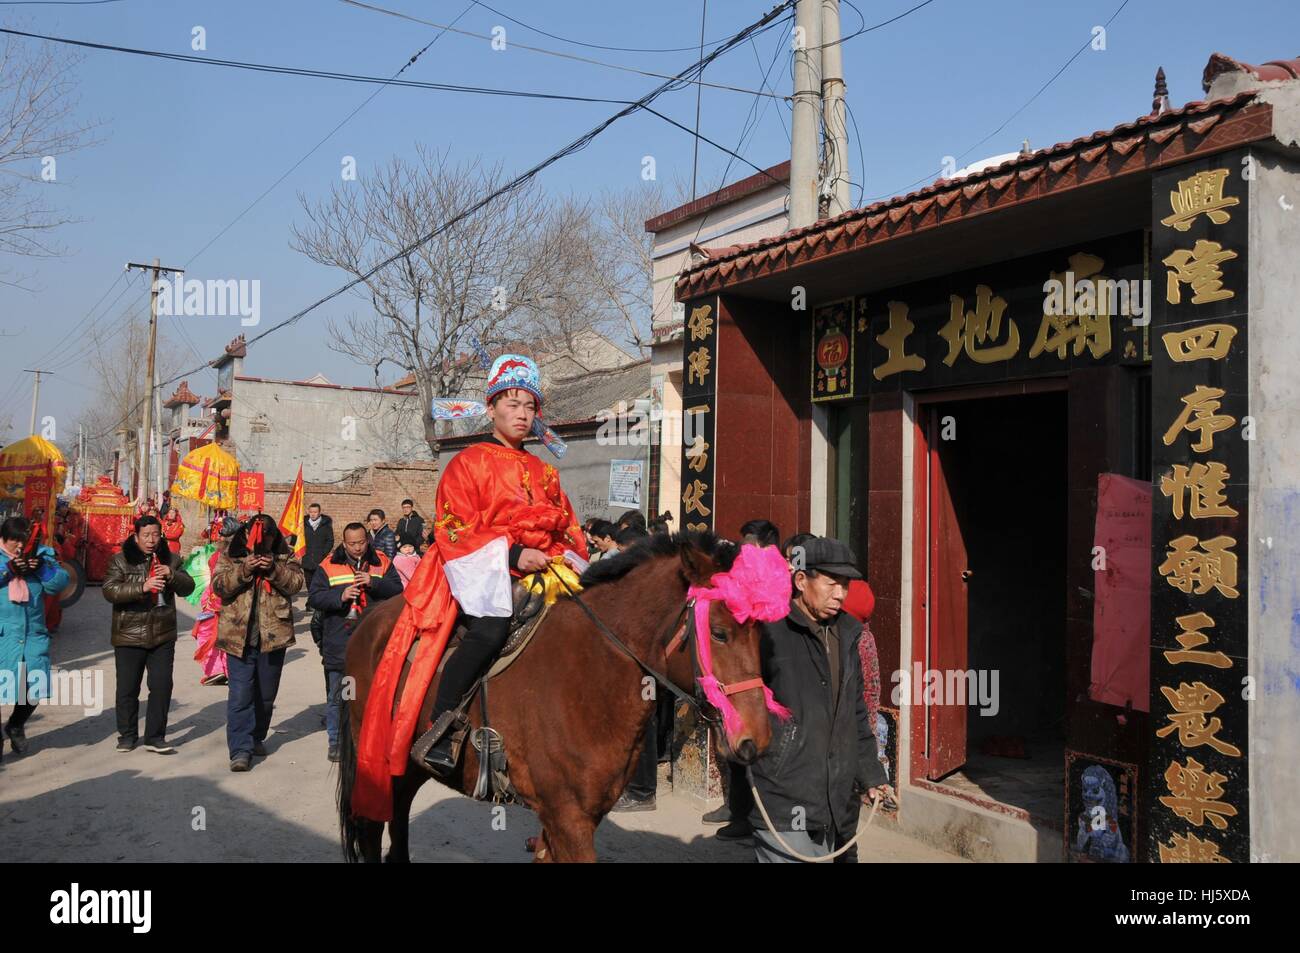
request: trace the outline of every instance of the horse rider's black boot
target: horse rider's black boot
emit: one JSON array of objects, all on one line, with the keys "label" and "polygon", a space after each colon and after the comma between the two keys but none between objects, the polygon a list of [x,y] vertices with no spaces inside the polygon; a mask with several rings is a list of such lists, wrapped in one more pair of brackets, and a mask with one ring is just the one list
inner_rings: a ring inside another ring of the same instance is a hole
[{"label": "horse rider's black boot", "polygon": [[450,774],[456,768],[456,761],[452,755],[453,729],[449,727],[443,735],[430,749],[424,758],[424,762],[438,777],[444,777]]},{"label": "horse rider's black boot", "polygon": [[[461,642],[448,658],[444,667],[435,698],[433,719],[435,723],[440,715],[457,707],[478,678],[485,672],[509,638],[510,618],[486,617],[467,617],[467,632]],[[449,728],[431,748],[423,761],[437,776],[444,777],[455,769],[456,762],[452,755],[452,729]]]}]

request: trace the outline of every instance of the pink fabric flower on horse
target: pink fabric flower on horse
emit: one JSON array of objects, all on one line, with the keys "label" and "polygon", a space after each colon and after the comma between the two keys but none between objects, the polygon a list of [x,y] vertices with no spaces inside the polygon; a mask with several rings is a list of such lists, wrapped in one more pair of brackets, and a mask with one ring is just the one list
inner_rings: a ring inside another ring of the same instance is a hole
[{"label": "pink fabric flower on horse", "polygon": [[741,727],[740,716],[729,696],[752,687],[762,687],[768,710],[783,720],[790,717],[790,711],[775,700],[770,689],[758,679],[732,686],[724,685],[713,675],[708,614],[713,600],[722,600],[737,622],[743,624],[749,621],[774,622],[788,615],[792,591],[788,564],[776,547],[761,547],[746,544],[742,548],[730,571],[713,575],[709,587],[692,586],[687,594],[695,600],[695,632],[698,658],[701,672],[700,683],[707,699],[723,716],[724,728],[731,739]]}]

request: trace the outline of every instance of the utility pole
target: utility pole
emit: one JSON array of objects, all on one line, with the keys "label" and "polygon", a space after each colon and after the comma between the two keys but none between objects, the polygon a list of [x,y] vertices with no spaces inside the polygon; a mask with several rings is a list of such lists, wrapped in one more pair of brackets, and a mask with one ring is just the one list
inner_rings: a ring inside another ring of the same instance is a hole
[{"label": "utility pole", "polygon": [[800,228],[815,224],[818,215],[819,131],[822,113],[821,90],[822,55],[822,0],[798,0],[796,7],[793,108],[789,224],[790,228]]},{"label": "utility pole", "polygon": [[152,271],[153,276],[151,284],[149,336],[146,376],[146,396],[143,406],[138,471],[140,478],[139,496],[144,499],[148,496],[150,473],[150,453],[153,441],[153,402],[155,382],[155,365],[157,326],[157,297],[160,272],[183,274],[185,269],[161,266],[157,257],[151,265],[127,262],[126,270],[136,269]]},{"label": "utility pole", "polygon": [[[163,426],[161,392],[159,384],[159,373],[155,366],[153,381],[154,409],[154,419],[157,423],[157,440],[154,449],[154,464],[159,496],[159,503],[161,506],[161,495],[165,488],[166,456],[165,441],[162,434]],[[153,442],[153,434],[151,434],[151,445]]]},{"label": "utility pole", "polygon": [[24,369],[24,372],[35,374],[29,431],[29,435],[35,435],[40,382],[41,374],[50,374],[53,372],[36,369]]},{"label": "utility pole", "polygon": [[843,75],[839,0],[822,0],[822,88],[827,163],[827,180],[823,190],[827,200],[827,216],[833,217],[849,210],[851,201],[845,97],[845,87]]}]

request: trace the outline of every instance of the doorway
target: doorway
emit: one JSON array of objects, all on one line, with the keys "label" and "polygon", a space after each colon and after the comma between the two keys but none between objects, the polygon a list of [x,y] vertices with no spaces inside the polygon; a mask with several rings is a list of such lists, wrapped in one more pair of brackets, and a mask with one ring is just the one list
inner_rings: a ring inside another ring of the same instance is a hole
[{"label": "doorway", "polygon": [[963,795],[1015,808],[1059,828],[1063,797],[1066,681],[1067,396],[1064,390],[928,402],[928,625],[925,677],[942,677],[944,690],[938,700],[926,692],[926,777]]}]

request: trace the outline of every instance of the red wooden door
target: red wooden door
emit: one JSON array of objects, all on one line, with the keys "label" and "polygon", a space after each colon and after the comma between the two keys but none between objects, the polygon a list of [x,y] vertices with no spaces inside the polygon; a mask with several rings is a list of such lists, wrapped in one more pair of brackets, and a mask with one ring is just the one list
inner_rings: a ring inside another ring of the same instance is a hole
[{"label": "red wooden door", "polygon": [[[929,435],[929,582],[930,601],[927,666],[927,677],[941,678],[946,686],[948,672],[967,669],[967,582],[970,572],[962,529],[966,484],[971,474],[959,472],[956,441],[943,439],[944,405],[931,409]],[[926,683],[922,686],[927,702],[927,777],[933,780],[951,773],[966,762],[967,708],[965,704],[943,704],[954,700],[942,696],[939,704],[932,700]]]}]

